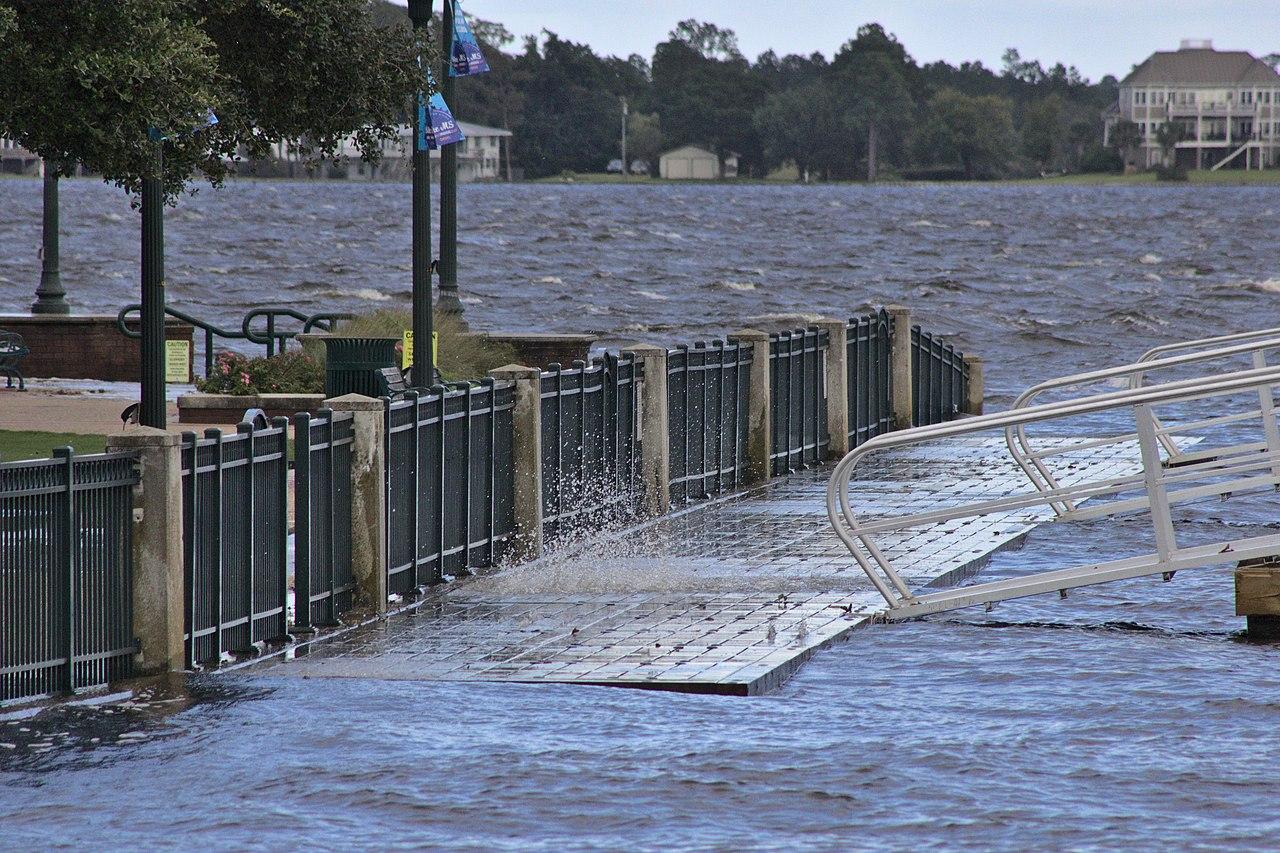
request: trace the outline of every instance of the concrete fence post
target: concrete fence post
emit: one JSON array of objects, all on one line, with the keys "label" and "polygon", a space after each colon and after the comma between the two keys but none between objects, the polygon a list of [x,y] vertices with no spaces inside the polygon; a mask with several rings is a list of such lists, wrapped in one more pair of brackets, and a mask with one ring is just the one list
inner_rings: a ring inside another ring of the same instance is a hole
[{"label": "concrete fence post", "polygon": [[136,666],[142,675],[185,669],[184,617],[183,500],[179,435],[148,427],[140,427],[129,432],[109,436],[106,443],[108,452],[136,452],[140,458],[141,481],[135,492],[132,539],[133,582],[131,595],[135,635],[140,643]]},{"label": "concrete fence post", "polygon": [[1246,632],[1250,640],[1273,642],[1280,640],[1280,566],[1273,557],[1241,561],[1235,571],[1236,616],[1246,616]]},{"label": "concrete fence post", "polygon": [[964,403],[963,412],[972,415],[982,415],[984,408],[984,380],[983,361],[981,357],[973,355],[965,355],[963,359],[968,372],[968,381]]},{"label": "concrete fence post", "polygon": [[643,376],[639,387],[641,452],[640,457],[640,470],[643,487],[643,511],[650,515],[662,515],[670,509],[670,436],[668,394],[668,355],[666,347],[654,345],[637,345],[623,350],[623,355],[630,355],[642,366]]},{"label": "concrete fence post", "polygon": [[489,376],[498,381],[510,381],[515,382],[513,421],[513,501],[515,532],[512,548],[508,553],[518,560],[535,559],[543,554],[543,495],[541,401],[541,373],[540,369],[519,365],[508,365],[489,372]]},{"label": "concrete fence post", "polygon": [[752,359],[750,369],[749,393],[747,402],[748,428],[746,447],[747,465],[745,484],[750,485],[763,482],[771,477],[772,469],[770,458],[772,447],[772,416],[769,347],[770,337],[767,332],[753,329],[744,329],[729,336],[730,340],[744,346],[752,347]]},{"label": "concrete fence post", "polygon": [[827,404],[827,426],[829,438],[828,455],[834,459],[843,458],[849,450],[848,349],[847,321],[834,319],[825,319],[816,323],[817,327],[827,331],[829,344],[825,361],[825,385]]},{"label": "concrete fence post", "polygon": [[913,426],[913,383],[911,334],[912,328],[911,312],[906,306],[890,305],[885,308],[893,322],[890,346],[890,362],[892,395],[891,402],[894,430],[905,429]]},{"label": "concrete fence post", "polygon": [[388,568],[387,535],[388,512],[387,501],[386,418],[385,406],[382,400],[356,394],[349,394],[324,401],[324,405],[336,413],[349,412],[353,414],[352,477],[352,571],[360,598],[372,606],[378,614],[386,614],[388,598],[387,577]]}]

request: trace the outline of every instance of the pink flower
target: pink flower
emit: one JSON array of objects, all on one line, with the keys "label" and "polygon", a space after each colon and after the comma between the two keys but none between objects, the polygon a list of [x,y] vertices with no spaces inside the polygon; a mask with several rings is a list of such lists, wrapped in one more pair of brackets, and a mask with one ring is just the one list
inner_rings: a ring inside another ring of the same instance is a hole
[{"label": "pink flower", "polygon": [[250,384],[250,378],[248,374],[244,372],[240,373],[242,383],[246,385]]}]

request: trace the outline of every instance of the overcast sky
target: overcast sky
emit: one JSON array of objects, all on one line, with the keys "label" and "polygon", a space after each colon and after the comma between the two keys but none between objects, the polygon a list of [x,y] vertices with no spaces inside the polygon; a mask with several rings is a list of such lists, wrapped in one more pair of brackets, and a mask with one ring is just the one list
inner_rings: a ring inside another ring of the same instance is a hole
[{"label": "overcast sky", "polygon": [[1181,38],[1211,38],[1218,49],[1246,49],[1259,56],[1280,51],[1280,0],[784,0],[512,0],[462,0],[467,14],[502,23],[519,36],[548,29],[567,39],[590,44],[597,52],[625,56],[635,52],[647,57],[679,20],[693,17],[735,30],[744,53],[752,59],[771,47],[780,54],[822,52],[828,57],[864,23],[876,21],[898,36],[912,56],[919,62],[980,60],[989,67],[1000,68],[1000,56],[1007,47],[1017,47],[1024,58],[1038,59],[1047,67],[1058,61],[1078,67],[1090,80],[1111,73],[1121,76],[1156,49],[1176,49]]}]

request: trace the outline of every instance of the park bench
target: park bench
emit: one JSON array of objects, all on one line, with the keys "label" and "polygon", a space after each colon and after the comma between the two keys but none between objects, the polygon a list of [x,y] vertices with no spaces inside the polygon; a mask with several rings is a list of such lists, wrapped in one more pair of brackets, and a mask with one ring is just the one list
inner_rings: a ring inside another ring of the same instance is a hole
[{"label": "park bench", "polygon": [[395,367],[385,367],[378,370],[379,382],[383,387],[384,395],[394,400],[403,398],[409,387],[402,371]]},{"label": "park bench", "polygon": [[0,330],[0,374],[7,379],[6,388],[12,388],[16,378],[19,391],[25,391],[25,380],[20,370],[20,365],[22,361],[30,352],[22,337],[17,333]]}]

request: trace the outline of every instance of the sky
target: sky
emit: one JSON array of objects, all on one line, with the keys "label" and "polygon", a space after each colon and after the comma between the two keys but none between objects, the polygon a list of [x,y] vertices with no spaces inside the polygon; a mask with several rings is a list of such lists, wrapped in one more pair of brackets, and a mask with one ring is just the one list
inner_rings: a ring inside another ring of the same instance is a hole
[{"label": "sky", "polygon": [[1182,38],[1212,39],[1215,48],[1247,50],[1258,56],[1280,51],[1280,0],[785,0],[462,0],[467,15],[500,22],[519,37],[548,29],[569,40],[587,43],[599,53],[625,56],[636,52],[648,58],[678,21],[693,17],[735,30],[743,53],[752,59],[771,47],[780,54],[820,51],[829,58],[864,22],[878,22],[898,37],[918,62],[980,60],[987,66],[999,70],[1004,49],[1016,46],[1024,59],[1037,59],[1047,67],[1060,61],[1094,81],[1109,73],[1121,77],[1155,50],[1175,50]]}]

